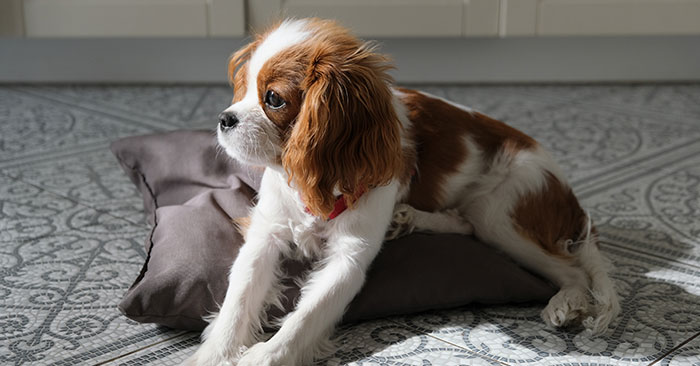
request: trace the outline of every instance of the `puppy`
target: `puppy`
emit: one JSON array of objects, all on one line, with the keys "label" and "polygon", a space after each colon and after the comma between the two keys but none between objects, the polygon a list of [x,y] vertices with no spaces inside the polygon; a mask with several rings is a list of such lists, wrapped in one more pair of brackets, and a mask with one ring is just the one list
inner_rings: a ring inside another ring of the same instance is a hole
[{"label": "puppy", "polygon": [[[186,363],[190,365],[292,366],[310,363],[322,350],[345,309],[364,283],[366,271],[385,240],[416,231],[471,234],[509,254],[521,264],[561,287],[542,312],[543,321],[554,327],[580,323],[593,332],[603,332],[619,311],[618,299],[598,248],[595,232],[557,165],[536,141],[525,134],[473,110],[421,92],[394,88],[387,72],[391,67],[387,59],[334,22],[316,19],[283,21],[234,54],[230,60],[229,73],[235,92],[232,105],[221,113],[217,136],[228,155],[246,164],[265,167],[257,204],[253,209],[244,244],[231,268],[229,288],[219,312],[203,333],[204,343]],[[305,280],[295,310],[283,319],[279,331],[266,342],[260,342],[265,307],[278,303],[281,259],[297,255],[315,260],[316,265]]]}]

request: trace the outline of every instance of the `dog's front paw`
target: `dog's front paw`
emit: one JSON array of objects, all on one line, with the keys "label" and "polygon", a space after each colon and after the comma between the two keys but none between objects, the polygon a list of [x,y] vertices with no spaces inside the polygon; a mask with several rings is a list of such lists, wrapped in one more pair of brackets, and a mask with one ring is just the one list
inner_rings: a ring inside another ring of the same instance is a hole
[{"label": "dog's front paw", "polygon": [[241,350],[234,352],[231,349],[230,352],[222,352],[222,350],[217,350],[213,348],[206,342],[201,345],[197,351],[183,362],[181,366],[235,366],[237,359],[240,354]]},{"label": "dog's front paw", "polygon": [[238,362],[237,366],[299,366],[294,364],[293,360],[288,356],[288,352],[285,352],[283,347],[274,347],[266,342],[259,342],[251,347],[246,351],[243,354]]},{"label": "dog's front paw", "polygon": [[183,362],[180,366],[234,366],[235,362],[220,355],[211,355],[213,356],[204,355],[197,351]]}]

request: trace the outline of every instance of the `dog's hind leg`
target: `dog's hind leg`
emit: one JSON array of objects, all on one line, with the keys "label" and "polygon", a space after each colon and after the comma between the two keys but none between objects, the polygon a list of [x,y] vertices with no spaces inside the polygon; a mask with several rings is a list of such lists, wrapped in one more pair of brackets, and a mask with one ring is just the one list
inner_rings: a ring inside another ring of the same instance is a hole
[{"label": "dog's hind leg", "polygon": [[621,310],[618,296],[613,283],[608,274],[611,262],[600,253],[597,244],[597,238],[593,237],[589,237],[575,253],[582,268],[584,268],[591,280],[591,295],[594,301],[593,310],[590,316],[584,319],[582,323],[585,328],[594,334],[603,333]]},{"label": "dog's hind leg", "polygon": [[546,324],[553,327],[560,327],[581,322],[590,312],[589,279],[585,270],[579,266],[574,256],[570,255],[553,255],[547,252],[531,239],[522,235],[511,225],[505,221],[498,225],[491,225],[492,230],[483,230],[477,219],[476,224],[476,235],[483,241],[495,246],[509,255],[517,262],[523,266],[541,275],[559,287],[559,292],[554,295],[543,310],[541,316]]},{"label": "dog's hind leg", "polygon": [[[575,320],[580,321],[584,328],[593,334],[603,333],[620,312],[620,306],[618,297],[612,281],[608,275],[608,263],[598,250],[595,237],[590,235],[585,239],[579,242],[568,260],[568,266],[557,271],[554,277],[549,277],[554,281],[561,283],[562,289],[550,301],[542,312],[542,317],[547,324],[553,326],[564,326]],[[552,261],[560,261],[555,257],[550,257]],[[581,278],[583,273],[586,279]],[[561,275],[569,272],[569,275]],[[540,268],[539,273],[543,272]]]},{"label": "dog's hind leg", "polygon": [[[591,221],[579,204],[570,188],[551,174],[545,174],[546,180],[540,187],[523,193],[514,189],[521,181],[502,183],[492,194],[481,197],[471,202],[466,217],[475,225],[475,233],[478,238],[504,251],[522,265],[546,278],[560,287],[560,291],[552,298],[542,312],[542,318],[548,325],[557,327],[580,322],[589,330],[595,333],[604,332],[620,311],[619,302],[612,282],[608,276],[604,259],[598,250],[595,236]],[[511,202],[502,198],[511,196]]]}]

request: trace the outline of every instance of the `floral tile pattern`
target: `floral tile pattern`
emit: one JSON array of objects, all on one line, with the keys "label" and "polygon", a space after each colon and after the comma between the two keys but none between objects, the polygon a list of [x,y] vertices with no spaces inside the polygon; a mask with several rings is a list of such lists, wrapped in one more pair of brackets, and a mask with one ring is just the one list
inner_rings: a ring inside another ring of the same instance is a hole
[{"label": "floral tile pattern", "polygon": [[189,332],[164,341],[142,350],[118,359],[109,365],[130,366],[134,366],[148,364],[156,364],[165,366],[181,364],[188,356],[194,352],[199,344],[199,333]]},{"label": "floral tile pattern", "polygon": [[662,85],[637,85],[631,86],[627,85],[593,86],[570,85],[539,87],[524,86],[519,88],[530,95],[534,94],[552,97],[557,96],[585,104],[631,111],[635,109],[645,113],[654,112],[669,115],[677,115],[700,116],[700,84],[684,84]]},{"label": "floral tile pattern", "polygon": [[[679,85],[620,85],[416,86],[431,93],[478,109],[532,135],[548,148],[570,177],[573,187],[599,228],[604,253],[614,262],[613,277],[622,299],[623,312],[607,333],[593,337],[576,328],[557,330],[546,328],[538,316],[544,304],[474,306],[359,323],[340,328],[334,336],[338,349],[315,364],[320,365],[647,365],[700,366],[700,84]],[[214,128],[216,115],[230,103],[231,89],[224,86],[0,86],[0,347],[0,364],[17,365],[106,365],[179,364],[198,346],[198,334],[139,324],[122,317],[115,305],[133,281],[146,255],[143,244],[149,230],[144,219],[141,198],[108,150],[109,143],[119,137],[183,128]]]},{"label": "floral tile pattern", "polygon": [[700,365],[700,334],[697,335],[685,345],[684,345],[670,354],[658,363],[659,366],[696,366]]},{"label": "floral tile pattern", "polygon": [[64,157],[6,169],[5,174],[22,182],[26,182],[99,211],[111,214],[139,224],[144,223],[143,210],[143,202],[135,186],[119,167],[117,160],[110,151],[104,145],[96,150],[83,153],[79,155]]},{"label": "floral tile pattern", "polygon": [[615,269],[612,273],[622,302],[622,313],[607,333],[597,336],[590,336],[580,329],[553,330],[544,326],[539,316],[543,305],[472,307],[455,311],[404,317],[397,321],[420,331],[483,355],[508,364],[564,364],[578,362],[586,362],[600,365],[639,364],[652,362],[672,350],[683,341],[695,335],[700,327],[700,308],[697,303],[700,292],[700,269],[666,262],[625,250],[607,247],[607,243],[603,243],[604,250],[613,261]]},{"label": "floral tile pattern", "polygon": [[0,167],[27,161],[41,161],[57,153],[69,153],[108,142],[119,137],[146,133],[154,131],[153,127],[115,116],[92,112],[62,103],[52,103],[22,92],[0,88],[0,117],[3,121],[0,125]]},{"label": "floral tile pattern", "polygon": [[640,249],[664,258],[700,267],[700,163],[700,151],[689,158],[676,162],[667,162],[663,168],[631,173],[625,178],[611,180],[594,188],[581,190],[579,194],[597,223],[602,237],[611,242],[635,250]]},{"label": "floral tile pattern", "polygon": [[[377,320],[340,328],[334,341],[338,349],[332,354],[315,362],[314,366],[361,365],[394,365],[409,366],[446,365],[503,366],[500,362],[486,358],[464,349],[444,342],[425,334],[419,334],[405,325],[397,324],[389,320]],[[118,364],[123,366],[156,363],[160,365],[177,365],[196,350],[199,340],[198,333],[189,333],[162,343],[152,348],[141,351],[120,359]]]},{"label": "floral tile pattern", "polygon": [[64,196],[50,192],[36,185],[0,174],[0,192],[2,199],[0,203],[0,242],[10,242],[16,239],[26,240],[41,237],[48,237],[58,232],[70,231],[102,233],[106,230],[128,232],[128,228],[134,227],[125,219],[117,216],[111,212],[97,210]]},{"label": "floral tile pattern", "polygon": [[136,323],[124,317],[115,309],[120,297],[133,280],[131,274],[138,273],[145,255],[142,240],[149,230],[143,226],[137,226],[116,218],[121,221],[117,226],[100,222],[60,232],[54,232],[38,237],[18,235],[9,241],[3,241],[0,255],[3,259],[3,273],[0,282],[1,313],[0,326],[3,330],[0,343],[0,364],[89,364],[121,355],[122,347],[143,347],[165,337],[171,336],[175,331]]},{"label": "floral tile pattern", "polygon": [[208,88],[204,87],[150,86],[114,86],[110,87],[92,86],[71,86],[69,87],[59,87],[29,88],[28,92],[55,100],[100,110],[107,110],[128,115],[145,117],[149,121],[182,125],[186,125],[191,119],[192,114],[205,95]]},{"label": "floral tile pattern", "polygon": [[431,365],[502,365],[501,363],[454,345],[443,342],[427,334],[418,332],[404,324],[398,323],[390,319],[362,323],[357,325],[342,327],[334,340],[338,348],[334,354],[316,363],[317,366],[326,365],[407,365],[426,366]]}]

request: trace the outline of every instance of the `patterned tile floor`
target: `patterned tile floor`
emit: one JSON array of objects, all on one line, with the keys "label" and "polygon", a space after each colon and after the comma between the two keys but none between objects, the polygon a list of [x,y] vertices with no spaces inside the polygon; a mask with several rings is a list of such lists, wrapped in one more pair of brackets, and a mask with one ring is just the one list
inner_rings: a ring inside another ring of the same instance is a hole
[{"label": "patterned tile floor", "polygon": [[[623,312],[608,334],[591,338],[576,330],[548,330],[537,317],[542,304],[469,307],[343,326],[337,333],[338,351],[317,365],[700,365],[700,85],[691,85],[583,86],[425,86],[421,89],[482,110],[531,134],[549,148],[568,173],[575,190],[598,224],[604,252],[616,263],[612,274],[623,300]],[[197,86],[0,86],[0,325],[0,365],[60,365],[99,364],[110,365],[177,364],[197,346],[197,334],[134,323],[120,315],[115,306],[138,272],[145,255],[142,243],[149,229],[144,220],[141,199],[108,150],[109,142],[123,136],[183,128],[213,128],[214,117],[230,100],[229,87]]]}]

